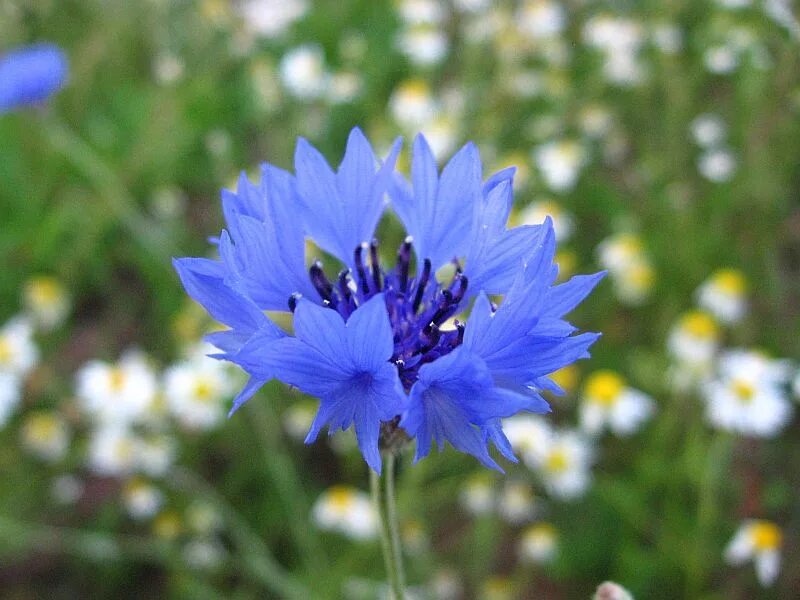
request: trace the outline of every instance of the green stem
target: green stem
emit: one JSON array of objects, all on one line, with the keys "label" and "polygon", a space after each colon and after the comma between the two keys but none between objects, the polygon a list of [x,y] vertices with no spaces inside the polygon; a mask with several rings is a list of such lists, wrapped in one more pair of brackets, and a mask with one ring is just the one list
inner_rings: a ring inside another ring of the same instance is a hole
[{"label": "green stem", "polygon": [[384,459],[383,478],[370,468],[370,485],[373,503],[379,519],[379,530],[383,556],[392,600],[404,600],[404,578],[402,562],[402,551],[400,543],[396,506],[394,494],[394,470],[395,456],[388,452]]}]

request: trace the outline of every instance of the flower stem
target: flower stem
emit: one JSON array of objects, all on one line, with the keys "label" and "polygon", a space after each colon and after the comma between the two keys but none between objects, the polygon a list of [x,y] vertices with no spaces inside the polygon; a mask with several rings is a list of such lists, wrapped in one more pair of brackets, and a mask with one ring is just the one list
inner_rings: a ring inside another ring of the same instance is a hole
[{"label": "flower stem", "polygon": [[379,519],[380,538],[386,571],[392,600],[404,600],[404,576],[395,497],[395,456],[390,452],[385,455],[383,473],[382,477],[370,469],[370,484],[373,502]]}]

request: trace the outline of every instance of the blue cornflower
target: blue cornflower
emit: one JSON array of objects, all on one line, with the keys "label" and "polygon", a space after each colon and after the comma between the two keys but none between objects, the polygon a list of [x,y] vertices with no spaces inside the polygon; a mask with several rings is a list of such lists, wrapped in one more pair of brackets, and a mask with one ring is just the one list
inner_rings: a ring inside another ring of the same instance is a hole
[{"label": "blue cornflower", "polygon": [[[483,181],[481,161],[474,144],[466,144],[440,172],[426,140],[420,135],[414,141],[410,183],[393,171],[401,142],[396,141],[385,160],[379,161],[359,128],[351,131],[342,164],[335,172],[316,149],[300,138],[295,155],[295,175],[265,164],[258,186],[241,175],[236,192],[222,191],[222,203],[227,226],[218,239],[219,260],[183,257],[174,263],[188,293],[229,329],[209,336],[222,358],[240,365],[251,379],[234,401],[232,414],[268,380],[278,379],[320,399],[320,407],[305,442],[311,443],[327,425],[329,432],[354,426],[360,450],[370,467],[381,472],[380,446],[408,437],[416,439],[416,459],[428,455],[433,439],[441,449],[445,441],[490,467],[500,469],[488,452],[490,442],[509,460],[516,460],[502,429],[502,419],[522,411],[549,412],[542,390],[563,393],[548,375],[587,355],[598,334],[580,333],[562,317],[584,299],[604,274],[578,276],[556,286],[554,227],[549,219],[540,225],[505,228],[512,204],[513,169],[506,169]],[[386,196],[409,234],[398,249],[394,268],[383,266],[374,233],[387,205]],[[317,259],[306,269],[305,239],[310,238],[344,267],[332,278]],[[293,311],[293,334],[286,333],[270,320],[266,311]],[[489,296],[504,296],[497,306]]]},{"label": "blue cornflower", "polygon": [[68,67],[66,56],[58,46],[42,43],[13,50],[0,57],[0,114],[27,105],[43,102],[62,87],[67,79]]}]

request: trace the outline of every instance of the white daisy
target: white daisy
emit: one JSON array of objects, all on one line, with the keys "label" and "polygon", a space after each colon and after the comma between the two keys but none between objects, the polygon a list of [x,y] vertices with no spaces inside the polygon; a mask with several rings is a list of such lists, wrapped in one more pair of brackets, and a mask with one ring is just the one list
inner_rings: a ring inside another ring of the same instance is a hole
[{"label": "white daisy", "polygon": [[554,559],[557,550],[558,542],[558,533],[555,527],[549,523],[542,522],[529,526],[523,533],[519,543],[519,548],[520,558],[525,562],[540,564],[549,563]]},{"label": "white daisy", "polygon": [[745,315],[747,311],[747,280],[741,271],[734,269],[720,269],[712,274],[697,290],[696,295],[699,306],[712,314],[722,323],[731,324],[740,321]]},{"label": "white daisy", "polygon": [[599,434],[607,426],[615,435],[626,436],[638,430],[654,413],[654,403],[651,397],[628,386],[622,377],[613,371],[603,370],[591,374],[586,381],[580,409],[580,418],[582,429],[593,436]]},{"label": "white daisy", "polygon": [[792,413],[792,406],[783,388],[789,377],[787,363],[768,359],[759,353],[745,350],[733,350],[722,355],[719,360],[717,376],[703,387],[707,405],[707,418],[713,426],[725,430],[760,437],[775,437],[788,422]]},{"label": "white daisy", "polygon": [[289,50],[281,59],[279,68],[281,81],[290,94],[301,100],[314,100],[323,95],[327,88],[330,77],[326,69],[323,51],[319,45],[307,44]]},{"label": "white daisy", "polygon": [[337,485],[326,490],[317,500],[312,508],[312,518],[319,528],[325,530],[336,531],[354,539],[361,540],[373,538],[377,533],[378,521],[370,496],[354,488],[342,485]]},{"label": "white daisy", "polygon": [[27,414],[21,429],[21,441],[24,448],[41,459],[51,462],[58,461],[64,457],[69,447],[70,441],[70,428],[64,419],[57,413],[53,411],[38,411]]},{"label": "white daisy", "polygon": [[773,584],[778,575],[780,568],[783,535],[781,529],[774,523],[764,520],[746,520],[739,528],[725,551],[725,559],[729,564],[738,565],[750,560],[754,562],[758,579],[762,586],[767,587]]},{"label": "white daisy", "polygon": [[44,330],[48,331],[63,323],[70,309],[70,298],[60,281],[50,276],[37,276],[28,280],[23,289],[23,302],[26,312],[37,326]]},{"label": "white daisy", "polygon": [[582,144],[574,140],[560,140],[546,143],[535,149],[532,157],[547,186],[555,192],[567,192],[573,189],[577,182],[581,170],[587,160],[586,151]]}]

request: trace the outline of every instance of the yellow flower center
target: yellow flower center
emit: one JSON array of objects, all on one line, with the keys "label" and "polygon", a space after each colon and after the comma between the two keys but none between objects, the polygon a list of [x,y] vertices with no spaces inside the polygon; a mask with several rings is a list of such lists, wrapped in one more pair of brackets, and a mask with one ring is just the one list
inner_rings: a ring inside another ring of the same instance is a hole
[{"label": "yellow flower center", "polygon": [[354,495],[352,490],[345,486],[334,486],[327,491],[327,499],[335,510],[339,512],[343,512],[347,510],[351,507],[353,501]]},{"label": "yellow flower center", "polygon": [[524,534],[525,539],[534,542],[549,540],[554,540],[557,532],[554,526],[548,523],[539,523],[528,528]]},{"label": "yellow flower center", "polygon": [[126,381],[126,374],[121,368],[117,367],[113,367],[109,374],[109,386],[112,392],[116,392],[117,393],[121,392],[125,385]]},{"label": "yellow flower center", "polygon": [[725,293],[736,296],[741,296],[747,291],[747,283],[745,277],[740,271],[733,269],[723,269],[715,273],[712,278],[713,284]]},{"label": "yellow flower center", "polygon": [[683,316],[681,327],[693,336],[707,339],[716,338],[718,331],[717,325],[711,316],[706,313],[699,311],[692,311]]},{"label": "yellow flower center", "polygon": [[59,421],[53,414],[34,414],[29,420],[25,429],[27,438],[33,441],[47,441],[51,439],[57,434],[59,427]]},{"label": "yellow flower center", "polygon": [[41,305],[56,304],[63,296],[63,289],[59,283],[54,279],[50,277],[37,277],[29,281],[27,288],[29,297],[34,304]]},{"label": "yellow flower center", "polygon": [[781,530],[774,524],[770,522],[762,521],[752,525],[751,534],[753,544],[758,551],[774,550],[781,546],[783,536]]},{"label": "yellow flower center", "polygon": [[649,263],[641,261],[637,261],[634,265],[631,266],[628,274],[629,280],[635,287],[648,289],[652,286],[655,276],[653,269]]},{"label": "yellow flower center", "polygon": [[11,345],[5,337],[0,337],[0,365],[6,364],[10,363],[13,357],[13,353]]},{"label": "yellow flower center", "polygon": [[181,523],[178,514],[172,511],[167,511],[158,515],[153,526],[154,531],[157,536],[166,539],[173,539],[180,533]]},{"label": "yellow flower center", "polygon": [[590,376],[586,384],[585,392],[586,396],[590,401],[605,407],[609,407],[615,404],[625,385],[624,379],[614,372],[605,370],[606,371],[599,371]]},{"label": "yellow flower center", "polygon": [[756,391],[753,385],[746,381],[739,379],[735,379],[730,386],[740,403],[745,404],[749,404],[752,400]]},{"label": "yellow flower center", "polygon": [[196,399],[202,402],[209,402],[213,398],[214,394],[214,386],[208,381],[204,380],[200,380],[195,383],[194,390],[194,395]]},{"label": "yellow flower center", "polygon": [[561,449],[556,449],[550,452],[545,463],[545,469],[550,472],[555,474],[559,474],[563,473],[569,469],[569,460],[567,454]]}]

